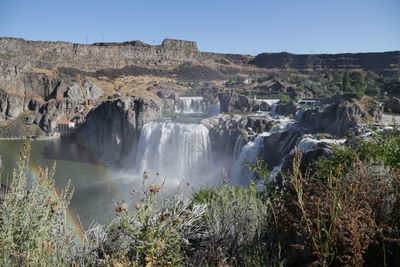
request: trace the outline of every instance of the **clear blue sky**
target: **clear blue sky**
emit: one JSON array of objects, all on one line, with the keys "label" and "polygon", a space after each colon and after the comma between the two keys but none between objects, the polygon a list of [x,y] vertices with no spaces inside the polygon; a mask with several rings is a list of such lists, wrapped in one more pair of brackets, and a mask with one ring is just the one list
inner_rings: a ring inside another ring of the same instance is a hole
[{"label": "clear blue sky", "polygon": [[156,45],[166,38],[171,38],[197,41],[200,49],[204,51],[255,54],[263,52],[324,53],[383,51],[400,50],[400,0],[196,0],[111,0],[107,1],[93,0],[0,0],[0,36],[20,37],[31,40],[57,40],[81,43],[89,43],[105,41],[116,41],[139,40]]}]

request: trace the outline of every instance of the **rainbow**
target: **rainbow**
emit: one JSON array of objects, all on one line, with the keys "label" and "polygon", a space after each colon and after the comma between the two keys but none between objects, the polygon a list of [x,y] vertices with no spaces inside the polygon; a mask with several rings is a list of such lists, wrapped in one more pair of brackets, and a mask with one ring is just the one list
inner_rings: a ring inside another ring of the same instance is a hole
[{"label": "rainbow", "polygon": [[[71,228],[75,234],[78,239],[82,242],[83,241],[83,237],[85,232],[81,223],[78,217],[75,213],[70,206],[68,206],[66,212],[66,217],[67,223]],[[38,177],[40,173],[40,168],[41,167],[33,165],[30,161],[30,167],[29,165],[28,173],[32,179],[34,179]],[[55,195],[57,197],[61,195],[61,191],[53,184],[53,189],[52,187],[53,192]]]},{"label": "rainbow", "polygon": [[[7,144],[0,146],[0,155],[3,155],[3,164],[5,165],[14,164],[19,161],[19,152],[22,147],[24,141],[18,140],[6,140]],[[79,240],[83,241],[85,230],[79,218],[70,203],[66,211],[66,219],[67,223],[71,228]],[[113,177],[106,168],[105,171],[101,170],[101,175],[104,176],[109,183],[111,194],[114,197],[121,198],[122,196],[121,192],[124,191],[119,187],[124,186],[117,182]],[[27,170],[27,174],[30,179],[34,179],[38,177],[40,173],[40,166],[32,160],[36,156],[31,149],[31,159]],[[52,188],[54,195],[60,196],[62,187],[58,187],[54,184]],[[2,182],[7,182],[11,177],[3,177]],[[32,142],[31,147],[35,146],[37,142]],[[91,152],[94,157],[96,154],[91,148]],[[73,181],[71,178],[71,186],[73,189]],[[10,172],[15,166],[10,166]],[[10,175],[12,174],[3,172],[3,174]],[[47,166],[50,164],[44,164]],[[113,203],[111,201],[110,205]],[[16,150],[16,146],[18,147]],[[77,196],[75,195],[73,198]]]}]

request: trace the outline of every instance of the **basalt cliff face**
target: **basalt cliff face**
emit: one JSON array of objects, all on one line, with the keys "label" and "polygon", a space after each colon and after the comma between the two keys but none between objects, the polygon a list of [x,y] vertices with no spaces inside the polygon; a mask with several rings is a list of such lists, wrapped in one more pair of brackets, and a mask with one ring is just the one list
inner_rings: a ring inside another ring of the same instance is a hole
[{"label": "basalt cliff face", "polygon": [[257,67],[273,69],[275,68],[280,69],[284,68],[304,70],[309,69],[354,69],[369,70],[378,73],[398,73],[400,69],[400,51],[392,51],[394,52],[374,53],[360,53],[328,54],[298,55],[284,52],[282,53],[263,53],[256,56],[250,63],[256,65]]},{"label": "basalt cliff face", "polygon": [[[208,53],[198,51],[196,42],[166,39],[161,45],[148,45],[138,41],[122,43],[97,43],[89,45],[60,42],[27,41],[19,38],[0,38],[0,88],[12,88],[18,90],[18,92],[35,93],[41,96],[48,97],[55,88],[62,85],[63,76],[76,72],[95,77],[102,76],[141,75],[170,76],[185,76],[181,73],[190,68],[200,71],[199,65],[203,67],[203,71],[215,72],[214,76],[220,78],[224,76],[224,72],[229,71],[225,66],[246,64],[253,56]],[[215,64],[212,68],[205,66],[211,63]],[[54,73],[60,67],[61,71]]]},{"label": "basalt cliff face", "polygon": [[46,99],[61,97],[72,83],[76,81],[76,74],[97,79],[106,77],[111,79],[127,76],[141,76],[166,77],[185,81],[197,81],[226,80],[236,75],[245,74],[254,74],[261,75],[269,73],[271,69],[296,69],[301,70],[324,69],[354,69],[371,70],[377,73],[391,73],[400,71],[400,52],[341,54],[299,55],[284,53],[265,53],[255,56],[232,54],[223,54],[198,51],[196,42],[166,39],[161,45],[149,45],[139,41],[116,43],[77,44],[65,42],[29,41],[18,38],[0,38],[0,88],[5,90],[27,95],[37,96]]},{"label": "basalt cliff face", "polygon": [[90,111],[86,118],[85,122],[78,133],[78,140],[84,145],[94,150],[98,156],[100,161],[109,165],[123,164],[123,159],[129,159],[133,162],[135,162],[134,158],[129,156],[136,156],[137,144],[140,130],[143,125],[148,122],[156,119],[161,116],[161,111],[158,104],[151,100],[145,100],[140,98],[130,97],[125,97],[117,100],[103,102],[100,106]]}]

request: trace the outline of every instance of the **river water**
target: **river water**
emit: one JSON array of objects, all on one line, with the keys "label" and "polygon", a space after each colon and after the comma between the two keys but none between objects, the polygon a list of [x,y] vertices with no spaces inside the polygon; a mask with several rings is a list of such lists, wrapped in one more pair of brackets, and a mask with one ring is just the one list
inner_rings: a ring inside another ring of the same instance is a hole
[{"label": "river water", "polygon": [[[33,141],[31,147],[31,162],[28,174],[32,180],[38,172],[38,166],[45,167],[50,167],[56,162],[56,168],[55,181],[57,190],[61,190],[70,180],[71,184],[74,189],[74,194],[70,205],[74,218],[75,223],[80,220],[86,229],[92,222],[105,223],[111,220],[115,216],[114,207],[116,201],[127,201],[130,195],[129,193],[133,188],[134,184],[134,180],[128,178],[129,174],[123,172],[113,171],[99,163],[94,153],[83,147],[68,139],[57,139],[59,140],[37,141]],[[1,178],[3,184],[12,178],[12,170],[16,165],[18,157],[24,141],[20,140],[0,140],[0,153],[3,163]]]}]

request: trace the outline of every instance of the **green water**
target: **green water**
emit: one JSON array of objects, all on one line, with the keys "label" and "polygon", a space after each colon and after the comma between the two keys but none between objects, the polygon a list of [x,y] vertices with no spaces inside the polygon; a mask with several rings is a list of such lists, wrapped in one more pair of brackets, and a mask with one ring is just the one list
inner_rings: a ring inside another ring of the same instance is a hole
[{"label": "green water", "polygon": [[[108,223],[115,215],[114,207],[116,202],[129,201],[130,196],[129,192],[133,189],[133,185],[138,183],[127,173],[123,172],[113,171],[98,163],[94,154],[89,150],[67,139],[59,139],[61,140],[37,141],[33,141],[31,148],[31,163],[30,174],[35,173],[35,166],[50,167],[56,162],[56,172],[55,176],[56,186],[58,190],[62,189],[70,179],[71,184],[75,191],[71,202],[70,207],[75,215],[80,218],[82,224],[86,229],[92,222],[103,223]],[[3,162],[1,178],[2,183],[6,183],[12,176],[12,171],[15,166],[24,141],[18,140],[0,140],[0,153]]]}]

